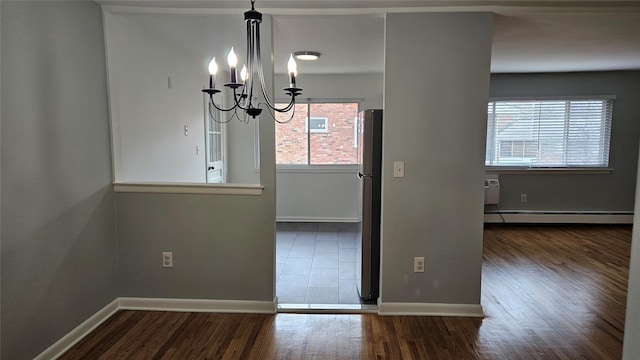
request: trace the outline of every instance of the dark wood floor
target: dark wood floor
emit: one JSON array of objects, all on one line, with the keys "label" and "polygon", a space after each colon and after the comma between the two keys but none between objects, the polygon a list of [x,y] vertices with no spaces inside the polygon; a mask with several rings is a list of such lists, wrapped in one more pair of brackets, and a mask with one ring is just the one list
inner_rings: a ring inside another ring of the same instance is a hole
[{"label": "dark wood floor", "polygon": [[482,300],[486,318],[421,317],[361,315],[291,314],[264,315],[249,314],[172,313],[166,312],[120,311],[59,359],[510,359],[621,359],[631,235],[631,226],[576,226],[556,227],[490,226],[485,229]]}]

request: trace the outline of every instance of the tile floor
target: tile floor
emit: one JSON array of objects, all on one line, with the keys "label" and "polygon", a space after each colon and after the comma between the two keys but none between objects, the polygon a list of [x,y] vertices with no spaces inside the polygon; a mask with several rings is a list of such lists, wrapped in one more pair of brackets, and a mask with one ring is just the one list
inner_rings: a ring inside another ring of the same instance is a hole
[{"label": "tile floor", "polygon": [[276,293],[279,303],[284,304],[360,304],[360,299],[357,292],[356,277],[357,245],[361,239],[359,223],[279,223],[277,224],[276,247],[276,274],[277,278]]}]

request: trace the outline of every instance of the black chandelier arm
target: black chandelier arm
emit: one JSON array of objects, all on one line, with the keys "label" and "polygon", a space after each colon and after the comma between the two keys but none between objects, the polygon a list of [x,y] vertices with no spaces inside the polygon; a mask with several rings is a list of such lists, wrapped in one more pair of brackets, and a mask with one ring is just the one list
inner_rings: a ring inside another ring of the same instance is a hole
[{"label": "black chandelier arm", "polygon": [[276,112],[282,113],[287,112],[289,112],[295,105],[295,97],[292,97],[288,104],[284,107],[283,108],[269,107],[272,109]]},{"label": "black chandelier arm", "polygon": [[235,105],[231,107],[226,109],[221,107],[218,107],[215,103],[213,99],[213,95],[210,95],[210,104],[218,110],[223,112],[227,112],[232,110],[236,108],[236,106]]},{"label": "black chandelier arm", "polygon": [[257,57],[258,65],[258,71],[260,80],[261,90],[261,91],[266,103],[270,108],[275,109],[275,107],[271,100],[267,94],[266,90],[266,86],[264,78],[262,63],[260,57],[260,52],[258,52],[258,59]]},{"label": "black chandelier arm", "polygon": [[294,108],[296,101],[296,96],[299,94],[289,92],[284,89],[291,97],[288,104],[281,108],[279,108],[271,104],[265,102],[259,103],[267,106],[274,111],[277,112],[281,113],[288,112],[293,108]]},{"label": "black chandelier arm", "polygon": [[238,108],[235,108],[234,110],[234,114],[231,118],[232,120],[234,116],[236,118],[241,122],[247,124],[248,124],[250,120],[249,117],[245,111],[244,119],[243,117],[242,119],[238,114]]},{"label": "black chandelier arm", "polygon": [[215,105],[210,102],[208,107],[209,113],[209,115],[215,122],[220,123],[227,123],[231,121],[232,119],[232,117],[224,121],[216,119],[216,116],[214,115],[212,107],[217,108]]},{"label": "black chandelier arm", "polygon": [[278,113],[285,113],[290,111],[294,108],[295,104],[295,97],[292,97],[288,104],[282,108],[278,108],[274,106],[272,106],[265,102],[262,102],[258,103],[258,107],[262,105],[265,105],[271,110]]},{"label": "black chandelier arm", "polygon": [[240,108],[240,109],[245,110],[241,101],[245,95],[244,92],[244,88],[243,91],[239,94],[238,94],[236,89],[233,89],[233,94],[234,104],[233,109]]},{"label": "black chandelier arm", "polygon": [[[291,115],[287,120],[283,120],[283,121],[277,119],[274,115],[274,113],[270,112],[269,113],[275,122],[282,124],[284,124],[288,123],[292,121],[295,115],[296,111],[294,104],[290,103],[288,107],[290,109],[286,111],[285,112],[283,107],[283,109],[272,109],[276,112],[281,113],[285,113],[292,110]],[[260,104],[264,104],[266,103],[262,103]]]},{"label": "black chandelier arm", "polygon": [[[280,109],[276,107],[267,94],[266,89],[266,84],[264,78],[264,71],[262,66],[261,53],[258,48],[256,55],[256,60],[258,64],[258,75],[259,75],[262,94],[265,100],[264,104],[273,110],[277,112],[289,112],[295,103],[295,97],[301,94],[302,89],[298,88],[285,88],[285,93],[292,97],[289,103],[286,107]],[[256,27],[256,33],[257,41],[259,44],[259,27]]]},{"label": "black chandelier arm", "polygon": [[[285,94],[290,97],[288,104],[280,108],[276,107],[276,98],[272,99],[266,89],[267,89],[261,55],[260,26],[262,19],[262,14],[255,10],[255,0],[251,0],[251,10],[244,13],[246,25],[247,44],[246,53],[246,71],[241,71],[241,83],[236,80],[235,65],[230,69],[234,71],[231,76],[232,82],[223,85],[230,89],[233,97],[231,107],[224,109],[224,101],[219,107],[214,101],[213,96],[222,90],[215,89],[213,78],[216,70],[210,70],[210,88],[202,91],[209,94],[210,100],[209,110],[213,120],[213,108],[223,112],[234,112],[227,122],[234,117],[244,122],[248,122],[250,117],[255,118],[261,114],[263,105],[269,108],[272,117],[277,113],[287,113],[293,111],[290,120],[284,121],[274,120],[280,123],[285,123],[291,121],[295,113],[295,98],[301,94],[302,89],[295,87],[295,73],[291,75],[290,87],[283,89]],[[256,90],[255,96],[261,92],[264,102],[256,103],[259,99],[254,97],[254,80],[259,82],[260,90]],[[210,69],[216,69],[214,59],[210,65]],[[244,112],[244,116],[239,116],[238,111]],[[257,75],[259,80],[254,79]]]},{"label": "black chandelier arm", "polygon": [[[253,46],[251,34],[252,24],[256,20],[246,19],[247,42],[246,57],[247,75],[248,73],[249,78],[244,81],[248,81],[248,88],[246,85],[243,91],[243,95],[246,92],[247,97],[245,103],[246,108],[250,108],[253,98],[253,79],[254,75],[253,70],[254,69],[253,62]],[[252,10],[254,10],[253,3],[252,1]]]},{"label": "black chandelier arm", "polygon": [[[271,109],[276,110],[276,108],[267,94],[266,90],[266,86],[264,78],[264,74],[261,57],[261,50],[259,47],[256,52],[256,58],[258,70],[258,76],[260,81],[261,89],[262,94],[265,100],[266,105]],[[259,26],[255,26],[255,41],[260,45],[260,30]]]},{"label": "black chandelier arm", "polygon": [[[275,112],[273,112],[273,113],[269,111],[269,113],[273,119],[273,120],[277,122],[277,123],[284,124],[288,123],[292,121],[294,117],[296,112],[295,103],[295,96],[292,96],[292,99],[290,101],[285,107],[281,108],[272,107],[267,104],[268,103],[263,102],[259,103],[258,106],[262,105],[266,105]],[[274,115],[276,113],[285,113],[289,112],[292,111],[290,116],[287,120],[283,120],[283,121],[277,119]]]}]

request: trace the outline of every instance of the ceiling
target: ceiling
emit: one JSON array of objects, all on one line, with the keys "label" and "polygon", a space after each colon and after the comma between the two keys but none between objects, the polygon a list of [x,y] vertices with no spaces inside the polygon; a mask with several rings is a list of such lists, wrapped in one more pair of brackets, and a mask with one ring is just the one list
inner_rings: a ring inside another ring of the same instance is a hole
[{"label": "ceiling", "polygon": [[[473,1],[445,0],[441,1],[401,0],[374,1],[364,0],[299,0],[295,1],[257,0],[256,9],[266,14],[272,14],[274,19],[274,39],[276,72],[283,72],[289,53],[300,50],[320,51],[323,56],[316,62],[298,62],[299,73],[369,73],[382,72],[384,64],[384,12],[457,11],[491,11],[495,13],[491,71],[496,73],[513,72],[546,72],[624,70],[640,70],[640,0],[630,1],[551,1],[504,0],[490,1]],[[198,0],[164,1],[140,0],[131,1],[103,0],[98,2],[104,5],[122,5],[140,7],[198,9],[203,13],[220,13],[239,14],[249,8],[250,0]]]}]

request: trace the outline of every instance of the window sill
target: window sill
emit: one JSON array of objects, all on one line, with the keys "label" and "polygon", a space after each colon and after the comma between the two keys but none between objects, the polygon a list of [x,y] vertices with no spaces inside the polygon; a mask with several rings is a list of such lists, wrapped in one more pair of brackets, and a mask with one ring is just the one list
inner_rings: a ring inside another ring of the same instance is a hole
[{"label": "window sill", "polygon": [[159,193],[182,194],[197,194],[220,195],[243,195],[258,196],[262,195],[264,189],[264,185],[254,184],[215,184],[193,183],[113,183],[114,191],[118,193]]},{"label": "window sill", "polygon": [[613,168],[494,168],[496,167],[490,168],[488,167],[484,169],[486,174],[543,174],[547,175],[552,174],[556,175],[559,174],[609,174],[613,172]]},{"label": "window sill", "polygon": [[345,173],[352,174],[356,174],[361,167],[361,165],[357,164],[352,164],[344,165],[277,165],[276,169],[276,173],[312,173],[335,174],[341,174]]}]

